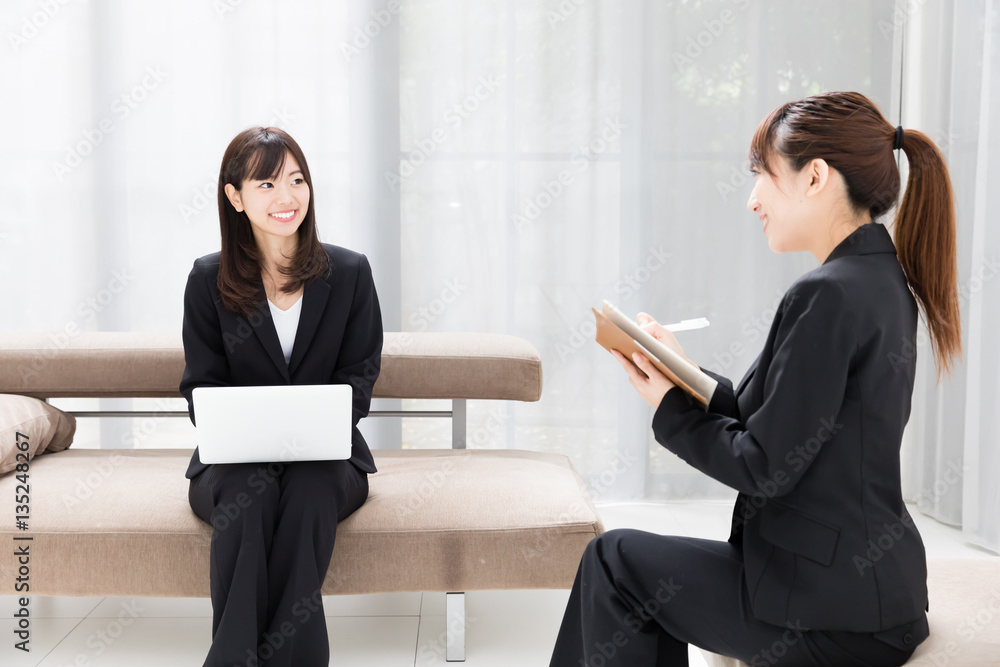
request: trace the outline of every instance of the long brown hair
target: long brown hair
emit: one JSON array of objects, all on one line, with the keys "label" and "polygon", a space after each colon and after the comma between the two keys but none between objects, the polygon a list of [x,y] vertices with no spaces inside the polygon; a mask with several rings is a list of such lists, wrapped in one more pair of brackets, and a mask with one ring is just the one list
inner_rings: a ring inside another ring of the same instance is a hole
[{"label": "long brown hair", "polygon": [[238,134],[227,147],[222,161],[218,183],[218,200],[221,234],[221,247],[218,286],[223,305],[230,310],[248,317],[264,302],[261,284],[262,256],[255,239],[249,219],[245,212],[236,211],[225,192],[225,186],[230,183],[240,191],[246,180],[272,180],[281,172],[287,155],[293,156],[299,166],[310,193],[307,212],[297,230],[297,247],[287,266],[278,265],[280,273],[288,279],[281,292],[293,293],[306,284],[331,272],[328,254],[321,245],[315,223],[314,190],[309,169],[302,150],[292,137],[282,130],[274,127],[252,127]]},{"label": "long brown hair", "polygon": [[[831,92],[784,104],[772,112],[759,124],[751,143],[749,158],[752,168],[775,174],[769,165],[773,154],[785,158],[796,172],[813,159],[823,159],[843,176],[851,205],[858,214],[867,210],[873,220],[891,209],[900,194],[900,177],[894,151],[896,131],[873,102],[857,92]],[[944,369],[950,374],[953,357],[961,357],[961,327],[957,281],[957,248],[954,197],[948,170],[940,150],[928,136],[917,130],[903,130],[902,145],[910,167],[905,193],[895,215],[894,238],[898,258],[911,290],[923,311],[938,366],[938,382]]]}]

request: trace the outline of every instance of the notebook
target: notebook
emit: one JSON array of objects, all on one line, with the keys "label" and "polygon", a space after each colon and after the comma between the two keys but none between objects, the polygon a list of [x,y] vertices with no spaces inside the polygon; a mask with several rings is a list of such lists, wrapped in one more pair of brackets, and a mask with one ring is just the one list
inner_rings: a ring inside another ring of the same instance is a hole
[{"label": "notebook", "polygon": [[[638,352],[646,356],[657,369],[696,400],[706,412],[718,382],[642,329],[638,323],[622,313],[609,302],[604,299],[601,313],[592,308],[596,322],[595,340],[607,350],[618,349],[629,361],[633,352]],[[707,326],[707,320],[700,319],[669,326],[672,331]]]},{"label": "notebook", "polygon": [[325,385],[280,385],[258,386],[196,387],[192,392],[200,460],[204,463],[237,463],[349,459],[352,446],[352,387],[348,385]]}]

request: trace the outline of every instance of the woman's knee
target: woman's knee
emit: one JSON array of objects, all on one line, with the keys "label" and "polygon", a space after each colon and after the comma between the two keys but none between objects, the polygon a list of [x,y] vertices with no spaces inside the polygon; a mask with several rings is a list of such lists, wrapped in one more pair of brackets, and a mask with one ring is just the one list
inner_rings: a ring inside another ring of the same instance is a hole
[{"label": "woman's knee", "polygon": [[320,527],[337,524],[340,506],[344,504],[346,493],[343,482],[337,475],[331,474],[321,462],[298,462],[287,468],[281,487],[279,506],[279,511],[282,515],[293,514],[300,520]]},{"label": "woman's knee", "polygon": [[611,580],[630,579],[639,572],[644,572],[649,566],[649,552],[653,545],[651,541],[664,536],[633,529],[624,528],[610,530],[596,537],[588,544],[581,562],[586,577],[607,577]]},{"label": "woman's knee", "polygon": [[343,520],[362,506],[367,499],[369,494],[369,484],[368,473],[360,470],[355,466],[347,461],[348,486],[344,504],[338,508],[339,512],[338,520]]},{"label": "woman's knee", "polygon": [[224,464],[212,480],[213,496],[217,504],[239,500],[239,504],[245,505],[260,498],[263,504],[276,503],[279,493],[279,487],[281,472],[281,464],[265,463],[249,463],[245,464]]},{"label": "woman's knee", "polygon": [[316,506],[337,511],[354,497],[362,494],[366,499],[368,490],[367,475],[359,472],[348,460],[297,463],[288,466],[281,484],[282,504],[289,503]]},{"label": "woman's knee", "polygon": [[[264,526],[272,522],[279,500],[278,478],[275,470],[268,468],[268,464],[249,463],[245,464],[216,464],[201,474],[210,476],[201,483],[210,489],[211,502],[202,504],[211,505],[208,520],[217,534],[235,525],[242,526],[248,524]],[[191,495],[203,495],[196,489]]]},{"label": "woman's knee", "polygon": [[588,545],[587,549],[595,556],[604,560],[610,554],[624,555],[629,553],[644,533],[634,529],[622,528],[609,530],[594,538]]}]

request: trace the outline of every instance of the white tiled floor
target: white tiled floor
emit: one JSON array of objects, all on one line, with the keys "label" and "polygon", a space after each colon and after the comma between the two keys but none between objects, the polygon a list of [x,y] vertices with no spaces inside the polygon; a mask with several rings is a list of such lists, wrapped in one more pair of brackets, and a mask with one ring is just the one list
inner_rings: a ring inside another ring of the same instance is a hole
[{"label": "white tiled floor", "polygon": [[[211,602],[206,599],[170,598],[31,598],[31,653],[13,650],[13,596],[0,596],[0,664],[4,667],[200,667],[211,641]],[[331,664],[340,667],[429,667],[450,664],[445,662],[444,594],[405,593],[330,597],[324,599],[332,653]],[[467,596],[467,667],[546,667],[569,591],[471,591]],[[607,528],[631,527],[666,534],[679,534],[725,540],[730,526],[731,503],[702,501],[664,504],[624,503],[599,506]],[[911,507],[910,511],[922,534],[929,557],[994,557],[989,553],[963,543],[960,531],[927,518]],[[692,650],[692,667],[705,665],[699,652]]]}]

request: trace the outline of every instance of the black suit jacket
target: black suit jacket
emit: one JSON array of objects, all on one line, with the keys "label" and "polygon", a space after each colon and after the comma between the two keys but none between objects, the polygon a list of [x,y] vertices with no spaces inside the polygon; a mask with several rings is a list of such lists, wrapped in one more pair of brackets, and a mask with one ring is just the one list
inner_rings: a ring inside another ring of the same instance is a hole
[{"label": "black suit jacket", "polygon": [[926,637],[925,612],[927,605],[925,549],[901,498],[899,453],[902,433],[909,416],[915,371],[917,310],[888,231],[880,224],[870,223],[855,230],[836,247],[822,265],[799,278],[781,300],[762,351],[734,391],[730,380],[710,372],[720,383],[706,412],[678,387],[668,391],[654,414],[653,431],[658,442],[698,469],[739,491],[730,541],[742,546],[749,599],[756,618],[778,625],[797,623],[817,629],[872,632],[913,623],[911,642]]},{"label": "black suit jacket", "polygon": [[[221,303],[217,282],[220,252],[216,252],[195,260],[185,288],[182,333],[185,358],[185,367],[179,389],[187,400],[190,420],[197,425],[191,396],[194,388],[200,386],[230,386],[332,384],[350,384],[353,388],[353,429],[351,462],[364,472],[376,472],[372,455],[358,427],[359,420],[368,414],[373,386],[379,374],[383,335],[380,309],[369,263],[364,255],[334,245],[323,243],[332,264],[332,274],[306,284],[290,361],[286,364],[260,280],[260,305],[249,318],[230,311]],[[195,449],[185,477],[191,478],[206,468]]]}]

